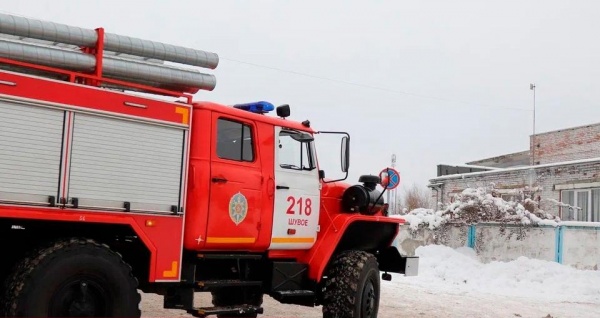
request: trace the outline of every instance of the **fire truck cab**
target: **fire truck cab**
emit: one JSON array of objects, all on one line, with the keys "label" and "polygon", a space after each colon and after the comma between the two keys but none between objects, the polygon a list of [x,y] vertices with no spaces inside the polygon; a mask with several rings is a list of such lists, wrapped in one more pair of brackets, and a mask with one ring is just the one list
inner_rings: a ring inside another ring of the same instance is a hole
[{"label": "fire truck cab", "polygon": [[[188,202],[184,246],[191,250],[213,250],[234,249],[252,251],[281,250],[301,250],[310,249],[316,241],[319,225],[321,187],[314,143],[313,130],[308,125],[264,115],[275,108],[266,101],[230,107],[209,103],[194,103],[194,111],[193,128],[191,136],[193,144],[202,144],[206,147],[192,147],[190,155],[190,171],[188,183]],[[290,113],[288,105],[278,107],[278,112],[284,118]]]},{"label": "fire truck cab", "polygon": [[[229,105],[193,100],[192,95],[201,89],[212,90],[216,83],[213,75],[163,64],[168,61],[215,69],[219,58],[212,53],[127,37],[47,22],[0,14],[0,234],[3,257],[0,261],[0,279],[5,285],[0,297],[0,313],[7,316],[140,316],[140,292],[162,294],[165,308],[184,310],[195,316],[254,317],[263,312],[262,303],[265,294],[281,302],[309,306],[323,306],[323,317],[377,317],[381,279],[392,279],[388,272],[416,276],[419,258],[401,255],[392,243],[404,220],[390,217],[377,185],[381,183],[378,176],[365,175],[354,185],[327,178],[317,159],[315,135],[338,134],[341,172],[348,174],[350,136],[344,132],[314,131],[308,120],[301,122],[290,120],[290,107],[262,101]],[[211,292],[212,304],[200,304],[193,299],[196,292]]]}]

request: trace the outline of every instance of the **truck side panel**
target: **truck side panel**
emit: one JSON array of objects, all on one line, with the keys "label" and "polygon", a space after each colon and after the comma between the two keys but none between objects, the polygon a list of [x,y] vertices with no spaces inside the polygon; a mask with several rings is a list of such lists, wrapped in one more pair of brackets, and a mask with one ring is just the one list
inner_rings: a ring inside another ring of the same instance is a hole
[{"label": "truck side panel", "polygon": [[186,191],[188,134],[191,117],[191,105],[156,100],[92,87],[0,71],[0,218],[101,223],[106,224],[127,224],[134,228],[152,255],[150,280],[177,281],[180,276]]},{"label": "truck side panel", "polygon": [[[178,213],[183,209],[183,183],[186,175],[184,151],[187,145],[187,129],[173,125],[167,125],[98,113],[90,113],[70,110],[68,106],[63,110],[47,105],[16,100],[0,96],[2,111],[0,145],[4,151],[0,161],[0,176],[7,180],[0,189],[0,200],[12,202],[52,204],[69,204],[74,207],[84,207],[96,209],[117,209],[123,211]],[[18,194],[12,197],[7,193]]]}]

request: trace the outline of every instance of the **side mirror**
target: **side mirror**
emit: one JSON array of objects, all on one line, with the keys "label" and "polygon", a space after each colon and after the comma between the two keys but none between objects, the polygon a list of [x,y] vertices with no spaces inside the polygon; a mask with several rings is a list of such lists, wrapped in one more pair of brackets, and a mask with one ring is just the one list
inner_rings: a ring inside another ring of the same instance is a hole
[{"label": "side mirror", "polygon": [[349,157],[350,153],[349,144],[349,137],[345,135],[342,139],[341,144],[341,168],[342,172],[348,172],[349,168]]},{"label": "side mirror", "polygon": [[[314,134],[323,134],[342,135],[341,142],[340,157],[341,171],[346,174],[343,178],[328,180],[323,180],[324,183],[329,183],[346,180],[348,176],[349,167],[350,163],[349,161],[350,153],[350,136],[347,132],[331,131],[318,131]],[[335,144],[341,140],[337,138],[335,142],[327,143],[327,152],[329,155],[331,147],[335,147]],[[336,154],[332,153],[334,157],[330,159],[335,159],[335,155]],[[325,177],[323,172],[322,179]]]}]

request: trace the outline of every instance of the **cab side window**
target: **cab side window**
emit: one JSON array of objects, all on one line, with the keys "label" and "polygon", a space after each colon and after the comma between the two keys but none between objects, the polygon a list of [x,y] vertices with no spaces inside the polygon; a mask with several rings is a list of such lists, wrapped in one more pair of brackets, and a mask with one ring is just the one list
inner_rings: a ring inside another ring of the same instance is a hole
[{"label": "cab side window", "polygon": [[239,122],[225,119],[217,119],[217,154],[219,158],[241,161],[245,161],[249,162],[254,161],[254,144],[252,136],[252,131],[250,126]]},{"label": "cab side window", "polygon": [[279,135],[278,151],[279,155],[279,166],[284,169],[303,170],[311,171],[316,167],[312,145],[313,138],[309,134],[291,131],[282,130]]}]

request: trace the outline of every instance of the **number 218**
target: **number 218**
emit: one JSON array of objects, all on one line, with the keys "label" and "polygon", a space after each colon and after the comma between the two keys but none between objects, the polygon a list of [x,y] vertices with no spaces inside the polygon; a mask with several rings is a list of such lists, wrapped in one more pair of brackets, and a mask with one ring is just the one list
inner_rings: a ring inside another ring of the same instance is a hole
[{"label": "number 218", "polygon": [[303,198],[301,197],[297,199],[293,196],[289,196],[287,199],[288,203],[289,201],[289,206],[287,210],[287,214],[296,214],[295,207],[296,206],[298,206],[298,213],[299,215],[303,215],[310,216],[312,212],[312,200],[309,198]]}]

